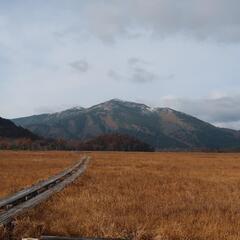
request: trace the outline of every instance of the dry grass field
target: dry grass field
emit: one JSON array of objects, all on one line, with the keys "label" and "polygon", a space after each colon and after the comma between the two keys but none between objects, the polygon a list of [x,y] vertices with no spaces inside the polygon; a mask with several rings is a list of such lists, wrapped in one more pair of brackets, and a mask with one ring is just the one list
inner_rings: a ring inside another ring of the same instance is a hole
[{"label": "dry grass field", "polygon": [[[14,234],[18,240],[23,236],[33,237],[42,234],[58,235],[116,237],[127,237],[135,239],[176,240],[226,240],[235,240],[240,238],[240,154],[170,153],[91,153],[92,161],[86,173],[70,186],[44,203],[17,219]],[[25,169],[32,169],[32,173],[43,172],[37,178],[50,174],[56,170],[52,165],[51,152],[48,159],[41,165],[31,157],[27,160],[31,167]],[[3,182],[9,186],[18,188],[18,166],[22,166],[21,173],[25,167],[10,158],[8,166],[0,167],[1,178],[5,171],[10,173],[11,168],[15,169],[14,173],[16,178],[10,178],[11,183]],[[65,165],[71,163],[67,161],[68,153],[59,153],[59,157],[66,160]],[[19,153],[24,163],[25,153]],[[24,174],[21,174],[21,181],[24,182]],[[28,179],[25,184],[30,184]],[[63,163],[59,168],[63,167]]]},{"label": "dry grass field", "polygon": [[26,186],[31,186],[32,184],[37,182],[41,179],[45,179],[52,175],[56,174],[67,167],[72,165],[76,161],[80,159],[80,155],[75,153],[61,152],[22,152],[0,151],[0,197],[2,197],[15,192]]}]

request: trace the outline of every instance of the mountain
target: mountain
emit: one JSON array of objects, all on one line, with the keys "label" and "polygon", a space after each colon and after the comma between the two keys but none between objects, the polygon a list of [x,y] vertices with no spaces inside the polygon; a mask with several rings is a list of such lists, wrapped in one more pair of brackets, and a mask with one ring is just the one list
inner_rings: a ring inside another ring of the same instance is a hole
[{"label": "mountain", "polygon": [[20,138],[32,139],[33,140],[38,138],[37,136],[32,133],[28,130],[25,129],[21,127],[17,127],[14,123],[9,120],[5,119],[0,117],[0,138],[21,139]]},{"label": "mountain", "polygon": [[41,136],[51,138],[58,138],[78,140],[88,140],[97,136],[110,133],[126,134],[149,144],[158,149],[165,149],[169,150],[176,149],[216,149],[240,147],[240,135],[237,131],[219,128],[184,113],[167,108],[151,108],[143,104],[123,101],[114,99],[88,108],[73,108],[65,111],[52,114],[45,114],[13,119],[14,123],[28,129]]}]

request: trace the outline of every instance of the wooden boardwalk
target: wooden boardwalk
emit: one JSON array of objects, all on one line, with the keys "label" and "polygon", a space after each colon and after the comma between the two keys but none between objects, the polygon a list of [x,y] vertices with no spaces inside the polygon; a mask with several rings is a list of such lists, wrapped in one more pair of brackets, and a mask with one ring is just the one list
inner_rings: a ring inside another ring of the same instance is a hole
[{"label": "wooden boardwalk", "polygon": [[28,209],[33,207],[47,199],[53,194],[60,191],[65,187],[71,183],[84,172],[91,158],[84,156],[80,161],[72,167],[62,172],[55,176],[49,178],[48,180],[40,182],[37,184],[23,190],[13,195],[6,198],[0,200],[0,225],[6,225],[10,223],[14,218]]}]

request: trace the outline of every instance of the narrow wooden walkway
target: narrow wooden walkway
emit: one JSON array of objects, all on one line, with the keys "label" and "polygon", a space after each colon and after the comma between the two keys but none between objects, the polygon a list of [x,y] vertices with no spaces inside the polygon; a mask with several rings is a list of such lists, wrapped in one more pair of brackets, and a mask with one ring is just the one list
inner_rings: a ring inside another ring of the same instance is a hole
[{"label": "narrow wooden walkway", "polygon": [[28,209],[33,207],[47,199],[55,193],[60,191],[75,180],[77,178],[84,172],[90,160],[89,157],[84,156],[80,161],[72,167],[62,172],[55,176],[51,177],[47,180],[39,183],[29,188],[27,188],[13,195],[6,198],[0,200],[0,225],[6,225],[11,222],[14,218]]}]

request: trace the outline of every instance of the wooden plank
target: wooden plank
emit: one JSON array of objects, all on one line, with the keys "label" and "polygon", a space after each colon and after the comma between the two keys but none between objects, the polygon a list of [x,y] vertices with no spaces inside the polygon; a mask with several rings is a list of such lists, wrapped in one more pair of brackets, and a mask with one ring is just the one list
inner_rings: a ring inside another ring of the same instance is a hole
[{"label": "wooden plank", "polygon": [[35,192],[40,189],[45,187],[53,183],[59,179],[65,176],[70,173],[76,168],[80,166],[82,162],[86,157],[83,157],[81,161],[76,164],[72,167],[54,176],[49,178],[48,180],[39,182],[39,183],[28,188],[26,188],[12,195],[2,199],[0,199],[0,208],[2,208],[12,204],[17,201],[25,197],[30,194]]},{"label": "wooden plank", "polygon": [[84,159],[78,167],[77,170],[70,175],[65,179],[59,183],[49,189],[46,189],[46,190],[35,197],[25,201],[25,202],[20,203],[12,208],[0,214],[0,224],[4,224],[4,225],[11,221],[12,219],[30,208],[32,208],[38,204],[49,198],[49,197],[55,193],[60,191],[65,187],[71,183],[84,172],[90,160],[89,156],[88,158],[84,158]]}]

